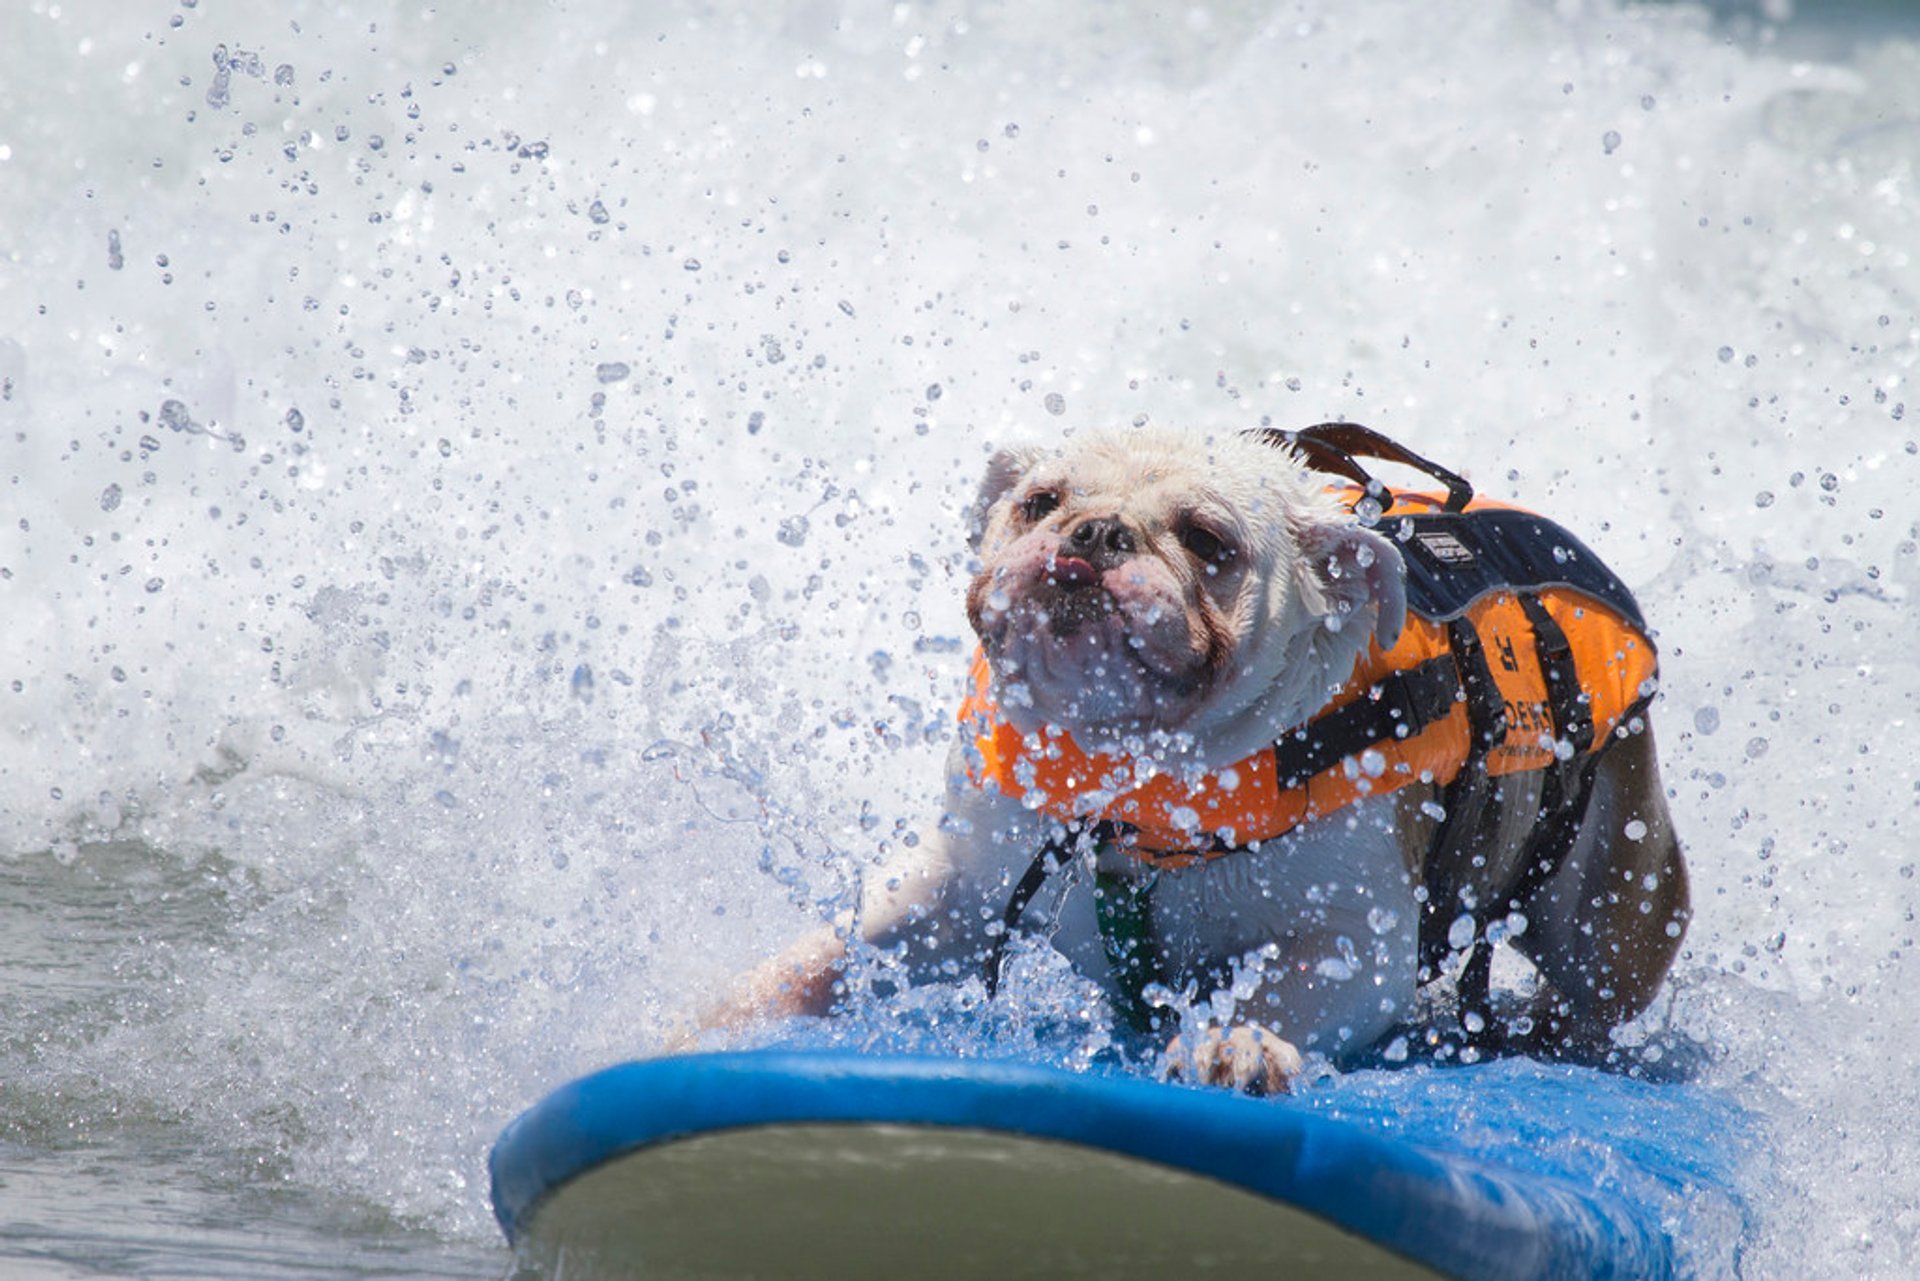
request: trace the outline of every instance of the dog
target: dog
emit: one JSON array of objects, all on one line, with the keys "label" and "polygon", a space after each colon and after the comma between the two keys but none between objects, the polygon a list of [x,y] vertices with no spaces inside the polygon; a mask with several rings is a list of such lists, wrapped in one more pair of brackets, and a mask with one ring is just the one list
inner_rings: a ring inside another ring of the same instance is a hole
[{"label": "dog", "polygon": [[[1014,933],[1040,934],[1096,981],[1158,1051],[1163,1073],[1262,1094],[1290,1089],[1308,1055],[1353,1062],[1413,1022],[1425,986],[1446,978],[1458,988],[1460,1043],[1572,1057],[1603,1052],[1612,1029],[1647,1009],[1678,950],[1690,912],[1685,868],[1661,787],[1649,721],[1654,657],[1630,594],[1566,531],[1522,512],[1459,512],[1448,472],[1449,495],[1405,514],[1324,432],[1212,434],[1146,428],[1085,434],[1058,447],[1003,450],[990,460],[968,523],[977,565],[965,601],[981,650],[949,769],[945,816],[913,861],[865,889],[857,932],[928,978],[983,973],[990,993]],[[839,997],[850,924],[761,966],[712,1022],[827,1011]],[[1529,1004],[1496,1017],[1486,995],[1488,959],[1503,941],[1533,964],[1538,982]],[[1392,461],[1426,462],[1359,427],[1330,437]],[[1542,567],[1519,586],[1487,578],[1495,564]],[[1592,618],[1613,628],[1598,639],[1566,634]],[[1318,457],[1367,486],[1310,465]]]}]

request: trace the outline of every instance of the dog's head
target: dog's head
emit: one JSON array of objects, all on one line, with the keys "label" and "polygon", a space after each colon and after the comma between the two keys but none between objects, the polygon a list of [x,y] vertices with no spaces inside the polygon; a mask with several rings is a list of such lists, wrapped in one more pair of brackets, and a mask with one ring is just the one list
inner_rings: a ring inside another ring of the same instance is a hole
[{"label": "dog's head", "polygon": [[1294,455],[1254,437],[1140,430],[1086,435],[1056,450],[1003,451],[991,460],[973,515],[972,542],[982,564],[966,596],[969,615],[995,675],[1004,714],[1023,731],[1050,724],[1067,729],[1088,746],[1163,733],[1192,742],[1209,758],[1243,755],[1324,705],[1372,636],[1390,648],[1405,621],[1401,556],[1390,542],[1361,526]]}]

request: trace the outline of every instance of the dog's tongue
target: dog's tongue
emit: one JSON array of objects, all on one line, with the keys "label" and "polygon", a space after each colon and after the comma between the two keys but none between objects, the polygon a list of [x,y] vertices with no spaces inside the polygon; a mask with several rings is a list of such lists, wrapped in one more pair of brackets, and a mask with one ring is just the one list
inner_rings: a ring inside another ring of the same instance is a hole
[{"label": "dog's tongue", "polygon": [[1051,578],[1056,585],[1064,587],[1086,586],[1098,583],[1099,575],[1090,562],[1079,557],[1063,556],[1055,559],[1051,568]]}]

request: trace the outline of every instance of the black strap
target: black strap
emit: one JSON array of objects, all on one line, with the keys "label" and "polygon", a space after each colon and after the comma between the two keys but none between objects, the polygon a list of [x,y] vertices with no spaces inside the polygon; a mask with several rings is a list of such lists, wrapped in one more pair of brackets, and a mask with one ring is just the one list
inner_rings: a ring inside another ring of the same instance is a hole
[{"label": "black strap", "polygon": [[1096,842],[1114,839],[1115,829],[1109,822],[1094,824],[1082,820],[1060,827],[1042,846],[1012,891],[1002,917],[1002,929],[992,942],[983,960],[983,977],[988,998],[996,997],[1001,980],[1006,949],[1026,909],[1052,874],[1069,863],[1082,840],[1089,836]]},{"label": "black strap", "polygon": [[[1468,711],[1469,743],[1467,759],[1440,798],[1445,813],[1428,854],[1428,898],[1423,905],[1419,942],[1420,964],[1426,978],[1438,974],[1441,962],[1454,950],[1448,936],[1461,907],[1457,887],[1444,874],[1450,868],[1469,866],[1473,850],[1484,843],[1488,823],[1499,816],[1491,803],[1497,788],[1485,765],[1490,748],[1504,740],[1507,727],[1504,703],[1490,669],[1478,632],[1462,617],[1448,624],[1450,649]],[[1478,969],[1470,964],[1466,978],[1470,980]],[[1462,1007],[1467,1008],[1469,993],[1462,992]]]},{"label": "black strap", "polygon": [[1275,779],[1280,790],[1297,787],[1328,768],[1379,743],[1412,737],[1451,713],[1462,692],[1458,669],[1450,657],[1443,655],[1387,676],[1365,696],[1314,720],[1274,743]]},{"label": "black strap", "polygon": [[[1156,1017],[1144,994],[1148,985],[1165,982],[1165,961],[1157,946],[1150,897],[1151,883],[1115,873],[1096,872],[1095,911],[1104,949],[1119,988],[1114,1001],[1116,1015],[1132,1030],[1143,1035],[1155,1030]],[[1027,907],[1052,875],[1069,864],[1082,842],[1102,843],[1122,839],[1118,825],[1107,821],[1093,823],[1082,820],[1058,829],[1044,844],[1013,889],[1002,916],[1002,926],[983,959],[983,978],[988,998],[996,998],[1003,976],[1006,950]]]},{"label": "black strap", "polygon": [[1555,734],[1571,746],[1575,755],[1583,755],[1592,747],[1595,731],[1589,700],[1583,689],[1574,661],[1571,646],[1564,631],[1535,592],[1518,594],[1517,599],[1534,632],[1536,655],[1545,682]]},{"label": "black strap", "polygon": [[1534,631],[1537,658],[1543,675],[1556,735],[1571,747],[1571,753],[1545,771],[1536,821],[1515,879],[1501,897],[1509,910],[1519,910],[1554,876],[1571,850],[1579,832],[1597,762],[1590,753],[1595,733],[1589,700],[1583,692],[1566,635],[1537,596],[1525,592],[1517,597]]},{"label": "black strap", "polygon": [[1447,625],[1451,653],[1457,665],[1460,687],[1468,708],[1470,732],[1467,766],[1462,772],[1485,773],[1485,759],[1492,747],[1505,740],[1508,727],[1503,698],[1492,674],[1477,630],[1465,618],[1454,620]]}]

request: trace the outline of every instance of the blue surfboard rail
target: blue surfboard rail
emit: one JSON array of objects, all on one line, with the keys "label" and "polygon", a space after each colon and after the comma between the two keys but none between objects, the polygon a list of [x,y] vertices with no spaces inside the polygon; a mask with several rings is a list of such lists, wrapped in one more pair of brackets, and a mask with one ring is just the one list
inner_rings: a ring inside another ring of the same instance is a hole
[{"label": "blue surfboard rail", "polygon": [[827,1123],[916,1125],[992,1131],[1101,1149],[1204,1176],[1299,1208],[1449,1276],[1519,1281],[1570,1277],[1663,1279],[1675,1275],[1674,1246],[1654,1213],[1601,1190],[1543,1173],[1431,1148],[1285,1100],[1257,1100],[1216,1089],[1184,1088],[1134,1077],[1082,1073],[1012,1061],[836,1052],[763,1050],[673,1057],[620,1064],[564,1085],[510,1124],[497,1141],[490,1160],[494,1212],[510,1242],[518,1240],[543,1196],[609,1160],[674,1139],[756,1126]]}]

